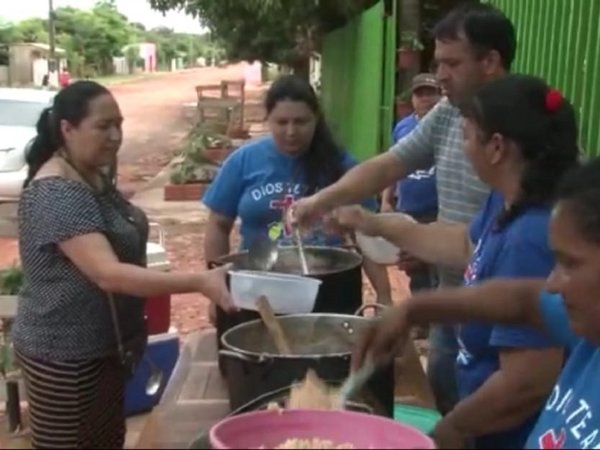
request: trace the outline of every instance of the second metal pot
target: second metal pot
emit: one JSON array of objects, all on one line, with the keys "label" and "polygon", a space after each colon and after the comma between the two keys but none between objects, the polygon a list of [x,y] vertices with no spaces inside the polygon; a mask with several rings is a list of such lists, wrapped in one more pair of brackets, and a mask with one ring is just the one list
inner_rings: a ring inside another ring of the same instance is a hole
[{"label": "second metal pot", "polygon": [[[371,320],[362,317],[330,314],[309,314],[280,317],[280,321],[292,348],[292,355],[278,355],[263,323],[259,320],[238,325],[225,333],[222,338],[223,349],[219,352],[226,369],[226,378],[229,389],[231,409],[235,410],[263,395],[289,386],[303,379],[309,369],[315,370],[319,377],[333,384],[340,384],[349,376],[350,370],[351,352],[359,337],[371,324]],[[376,372],[370,379],[363,390],[357,394],[353,401],[366,404],[378,414],[389,416],[393,416],[394,390],[394,378],[393,365]]]}]

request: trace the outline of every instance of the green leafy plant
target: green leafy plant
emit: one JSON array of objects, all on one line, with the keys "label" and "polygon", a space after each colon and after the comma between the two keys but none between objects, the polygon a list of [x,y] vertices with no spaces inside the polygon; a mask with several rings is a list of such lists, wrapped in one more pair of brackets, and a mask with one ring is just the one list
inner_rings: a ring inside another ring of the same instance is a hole
[{"label": "green leafy plant", "polygon": [[419,38],[418,33],[414,31],[405,31],[401,32],[400,39],[400,50],[404,50],[421,51],[424,49],[424,45]]},{"label": "green leafy plant", "polygon": [[23,273],[21,268],[17,265],[13,265],[11,268],[0,272],[0,295],[17,295],[19,292],[23,283]]},{"label": "green leafy plant", "polygon": [[[2,319],[2,331],[0,334],[0,377],[7,378],[16,371],[14,360],[14,355],[12,350],[11,333],[12,319]],[[0,272],[0,295],[9,296],[13,296],[18,295],[23,283],[23,273],[21,268],[15,264],[10,268]]]},{"label": "green leafy plant", "polygon": [[174,167],[170,179],[171,183],[177,185],[188,184],[196,182],[211,182],[216,171],[216,167],[213,161],[206,157],[205,151],[209,148],[214,147],[224,147],[231,146],[231,141],[228,137],[217,132],[208,125],[204,124],[200,124],[195,126],[190,132],[182,149],[180,154],[182,161]]},{"label": "green leafy plant", "polygon": [[184,161],[175,166],[170,178],[171,183],[176,185],[180,185],[193,183],[196,179],[196,170],[198,169],[198,165],[192,162],[183,160]]}]

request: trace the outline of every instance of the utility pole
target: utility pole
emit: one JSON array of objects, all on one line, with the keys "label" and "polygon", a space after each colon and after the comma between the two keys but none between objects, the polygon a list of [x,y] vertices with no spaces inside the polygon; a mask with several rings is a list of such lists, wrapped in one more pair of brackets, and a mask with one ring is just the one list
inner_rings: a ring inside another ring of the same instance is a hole
[{"label": "utility pole", "polygon": [[55,17],[53,4],[53,0],[49,0],[49,13],[48,24],[49,44],[50,48],[49,63],[49,71],[51,72],[57,69],[56,61],[55,38]]}]

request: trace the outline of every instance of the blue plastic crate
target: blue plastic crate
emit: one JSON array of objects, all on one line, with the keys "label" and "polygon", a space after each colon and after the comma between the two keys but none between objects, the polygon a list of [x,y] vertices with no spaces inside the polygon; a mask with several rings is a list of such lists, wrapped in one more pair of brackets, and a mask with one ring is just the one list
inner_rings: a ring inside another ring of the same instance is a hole
[{"label": "blue plastic crate", "polygon": [[146,395],[146,384],[150,376],[150,368],[146,362],[142,361],[134,376],[129,382],[126,387],[125,396],[125,412],[127,417],[147,412],[151,410],[159,403],[165,389],[172,374],[179,357],[179,338],[177,334],[170,333],[150,337],[146,353],[152,362],[163,371],[164,379],[160,390],[153,396]]}]

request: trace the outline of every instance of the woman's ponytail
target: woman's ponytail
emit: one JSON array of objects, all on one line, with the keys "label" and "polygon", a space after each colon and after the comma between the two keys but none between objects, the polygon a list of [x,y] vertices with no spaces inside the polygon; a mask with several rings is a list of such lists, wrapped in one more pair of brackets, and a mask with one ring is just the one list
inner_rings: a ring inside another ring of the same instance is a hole
[{"label": "woman's ponytail", "polygon": [[27,187],[40,169],[54,154],[58,149],[56,126],[52,112],[52,107],[47,107],[41,114],[36,127],[37,131],[37,135],[27,152],[26,157],[26,161],[29,167],[28,174],[23,187]]}]

